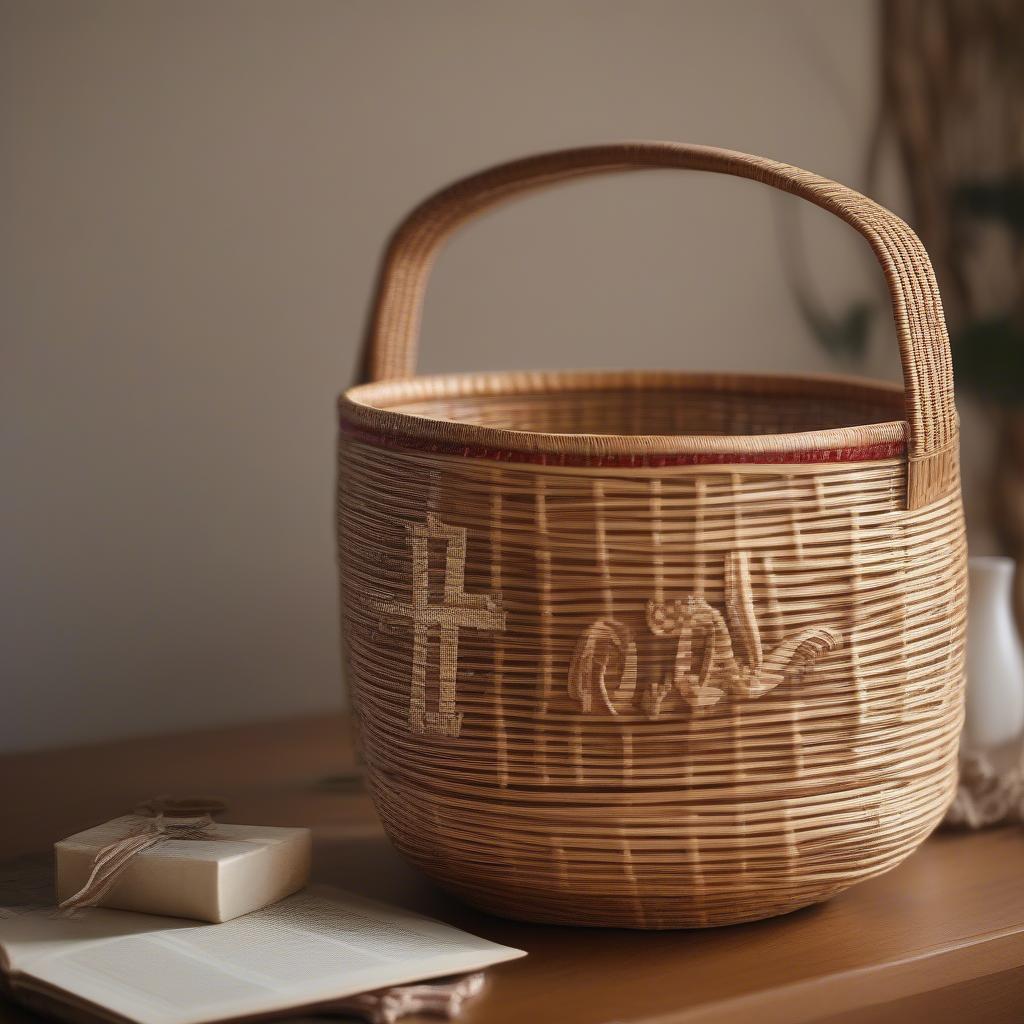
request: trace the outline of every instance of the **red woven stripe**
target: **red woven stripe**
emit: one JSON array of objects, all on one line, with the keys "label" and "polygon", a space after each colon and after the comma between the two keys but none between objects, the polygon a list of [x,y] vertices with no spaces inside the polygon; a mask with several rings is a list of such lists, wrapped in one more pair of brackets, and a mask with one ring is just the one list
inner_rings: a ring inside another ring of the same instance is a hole
[{"label": "red woven stripe", "polygon": [[395,450],[413,450],[427,453],[486,459],[499,462],[576,467],[654,468],[680,466],[726,464],[788,464],[874,461],[903,457],[906,449],[904,442],[883,442],[870,445],[827,449],[724,453],[645,453],[591,455],[571,453],[547,453],[495,448],[422,438],[371,433],[342,419],[340,426],[343,433],[359,442]]}]

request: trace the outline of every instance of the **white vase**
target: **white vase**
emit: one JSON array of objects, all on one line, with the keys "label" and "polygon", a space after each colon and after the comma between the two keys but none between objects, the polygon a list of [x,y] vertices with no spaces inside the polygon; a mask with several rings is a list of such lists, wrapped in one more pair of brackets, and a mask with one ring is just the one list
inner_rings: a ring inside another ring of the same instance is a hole
[{"label": "white vase", "polygon": [[1012,609],[1012,588],[1015,565],[1011,559],[1000,557],[971,557],[969,561],[969,603],[968,608],[966,717],[961,750],[966,753],[984,753],[996,761],[1012,759],[1024,732],[1024,653]]}]

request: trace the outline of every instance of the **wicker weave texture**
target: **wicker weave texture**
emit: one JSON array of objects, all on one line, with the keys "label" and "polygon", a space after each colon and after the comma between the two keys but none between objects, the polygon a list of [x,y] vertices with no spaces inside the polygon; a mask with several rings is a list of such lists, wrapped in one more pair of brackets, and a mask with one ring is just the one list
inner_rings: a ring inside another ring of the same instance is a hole
[{"label": "wicker weave texture", "polygon": [[[510,916],[557,923],[653,928],[715,925],[767,917],[818,901],[898,864],[931,832],[954,794],[962,699],[966,558],[949,381],[942,378],[944,333],[923,347],[939,351],[921,374],[920,346],[902,346],[917,388],[905,392],[854,380],[666,374],[501,374],[404,380],[406,331],[379,311],[395,308],[395,287],[428,264],[436,237],[413,253],[393,245],[386,259],[365,364],[385,381],[352,389],[340,402],[338,522],[346,661],[377,810],[397,848],[439,882],[482,907]],[[903,314],[919,324],[922,301],[935,313],[920,253],[907,250],[916,301]],[[607,160],[604,147],[559,158],[573,168]],[[469,180],[522,179],[523,164]]]}]

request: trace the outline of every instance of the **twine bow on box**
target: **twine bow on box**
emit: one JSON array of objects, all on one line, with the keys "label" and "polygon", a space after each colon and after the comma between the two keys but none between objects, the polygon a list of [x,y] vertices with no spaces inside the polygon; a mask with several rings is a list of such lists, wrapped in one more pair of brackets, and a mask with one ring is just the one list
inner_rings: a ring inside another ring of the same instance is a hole
[{"label": "twine bow on box", "polygon": [[211,830],[215,816],[225,812],[226,803],[218,798],[198,797],[179,799],[161,796],[138,805],[132,812],[138,819],[138,825],[121,838],[103,847],[96,853],[88,879],[79,891],[59,903],[58,911],[69,912],[97,905],[116,883],[136,856],[169,840],[211,840],[219,838]]}]

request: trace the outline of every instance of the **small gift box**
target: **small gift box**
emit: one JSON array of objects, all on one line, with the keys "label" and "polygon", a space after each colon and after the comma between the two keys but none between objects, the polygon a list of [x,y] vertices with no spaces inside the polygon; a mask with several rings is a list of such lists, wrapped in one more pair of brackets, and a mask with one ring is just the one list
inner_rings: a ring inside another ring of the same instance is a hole
[{"label": "small gift box", "polygon": [[302,888],[308,882],[311,854],[310,829],[224,824],[211,820],[219,808],[214,802],[162,800],[152,802],[134,814],[123,816],[55,843],[57,900],[62,910],[96,906],[221,923],[264,907]]}]

